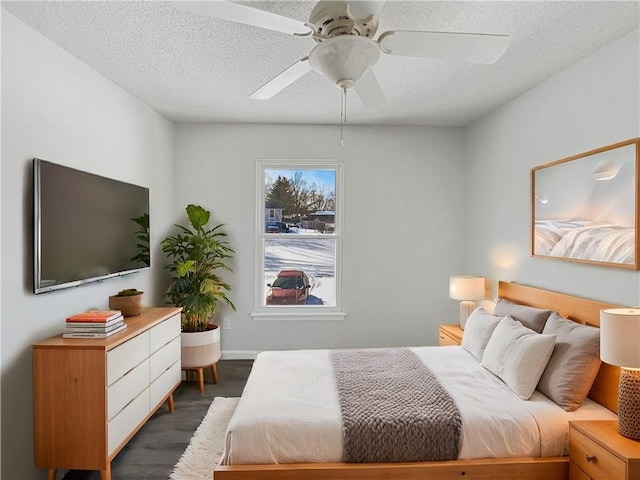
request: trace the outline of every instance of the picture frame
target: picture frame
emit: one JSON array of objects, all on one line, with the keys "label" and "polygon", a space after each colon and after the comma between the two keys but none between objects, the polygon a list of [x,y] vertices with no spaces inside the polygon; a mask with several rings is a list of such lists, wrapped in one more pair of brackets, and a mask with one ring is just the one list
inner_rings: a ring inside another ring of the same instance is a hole
[{"label": "picture frame", "polygon": [[633,138],[531,168],[531,255],[534,257],[636,270],[640,270],[640,243],[637,239],[637,232],[640,225],[640,204],[638,192],[640,181],[640,138]]}]

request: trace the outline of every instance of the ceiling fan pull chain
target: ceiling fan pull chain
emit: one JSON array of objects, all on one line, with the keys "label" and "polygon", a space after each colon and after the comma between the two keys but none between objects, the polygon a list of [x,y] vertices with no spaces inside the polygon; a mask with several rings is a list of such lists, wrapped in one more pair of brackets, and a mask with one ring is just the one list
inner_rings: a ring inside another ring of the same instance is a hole
[{"label": "ceiling fan pull chain", "polygon": [[343,138],[343,124],[347,122],[346,114],[347,104],[347,88],[343,86],[340,98],[341,98],[340,124],[340,145],[342,146],[344,145]]},{"label": "ceiling fan pull chain", "polygon": [[346,124],[347,122],[347,88],[345,87],[343,87],[344,103],[344,120]]},{"label": "ceiling fan pull chain", "polygon": [[343,146],[343,132],[344,112],[344,102],[342,94],[340,96],[341,103],[340,106],[340,145]]}]

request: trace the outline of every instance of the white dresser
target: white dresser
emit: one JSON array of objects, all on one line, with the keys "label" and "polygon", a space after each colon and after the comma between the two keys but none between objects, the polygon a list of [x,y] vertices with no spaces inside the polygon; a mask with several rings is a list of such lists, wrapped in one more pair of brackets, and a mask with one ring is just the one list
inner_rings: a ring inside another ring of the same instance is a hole
[{"label": "white dresser", "polygon": [[37,468],[47,468],[49,480],[54,480],[58,469],[101,470],[102,480],[111,480],[110,462],[113,458],[154,412],[166,402],[173,412],[173,391],[181,382],[180,347],[180,309],[171,307],[153,307],[143,309],[142,315],[126,318],[127,329],[106,339],[63,339],[60,335],[33,345],[34,430],[35,464]]}]

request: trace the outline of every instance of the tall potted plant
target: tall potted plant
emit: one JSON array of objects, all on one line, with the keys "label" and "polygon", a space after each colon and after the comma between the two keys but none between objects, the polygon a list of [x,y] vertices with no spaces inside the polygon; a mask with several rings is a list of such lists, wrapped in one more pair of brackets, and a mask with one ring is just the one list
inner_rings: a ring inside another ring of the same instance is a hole
[{"label": "tall potted plant", "polygon": [[136,254],[131,259],[131,261],[140,263],[148,267],[150,266],[150,225],[149,214],[146,213],[138,217],[131,218],[131,220],[138,225],[138,229],[135,233],[137,241],[136,246]]},{"label": "tall potted plant", "polygon": [[160,245],[169,262],[166,267],[172,274],[172,281],[166,293],[166,298],[175,305],[182,307],[182,369],[200,369],[211,365],[216,378],[215,364],[220,357],[219,332],[218,326],[211,323],[218,302],[223,301],[235,310],[235,306],[227,296],[232,287],[218,275],[219,271],[232,271],[226,262],[236,254],[226,240],[226,234],[221,230],[222,224],[209,228],[210,212],[201,206],[190,204],[185,208],[190,226],[175,225],[180,231],[164,239]]}]

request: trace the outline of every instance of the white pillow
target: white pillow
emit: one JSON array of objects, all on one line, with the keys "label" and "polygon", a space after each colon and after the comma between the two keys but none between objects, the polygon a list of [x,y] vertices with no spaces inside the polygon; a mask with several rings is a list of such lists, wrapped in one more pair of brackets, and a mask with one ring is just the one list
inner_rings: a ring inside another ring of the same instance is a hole
[{"label": "white pillow", "polygon": [[486,312],[483,307],[478,307],[471,313],[466,322],[461,344],[461,346],[469,352],[480,361],[487,345],[495,329],[502,317],[497,317]]},{"label": "white pillow", "polygon": [[556,335],[545,335],[537,333],[506,315],[497,325],[487,345],[482,358],[482,365],[503,380],[518,397],[527,401],[533,393],[540,378],[552,354],[556,339]]}]

